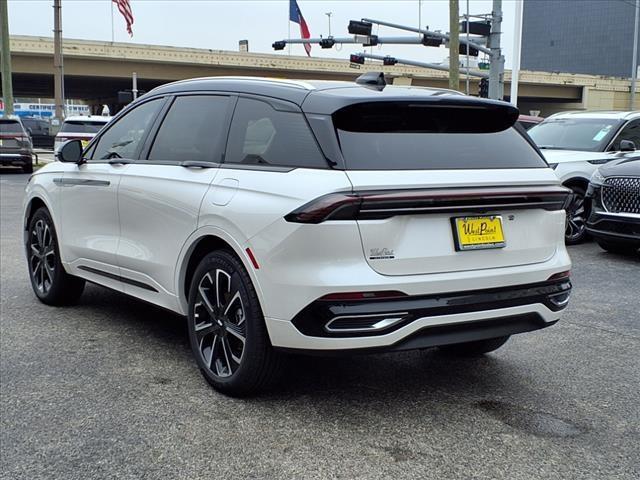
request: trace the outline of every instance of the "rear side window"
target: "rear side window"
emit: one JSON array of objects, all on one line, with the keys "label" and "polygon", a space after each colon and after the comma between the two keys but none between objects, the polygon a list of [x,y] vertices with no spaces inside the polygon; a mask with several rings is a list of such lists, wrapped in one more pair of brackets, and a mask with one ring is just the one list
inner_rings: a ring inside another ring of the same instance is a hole
[{"label": "rear side window", "polygon": [[92,160],[102,160],[116,158],[122,158],[135,159],[140,142],[151,125],[164,99],[155,99],[137,106],[128,112],[122,117],[116,120],[100,138],[91,156]]},{"label": "rear side window", "polygon": [[316,142],[302,113],[278,111],[266,102],[252,99],[239,98],[235,111],[228,142],[225,163],[231,163],[249,165],[283,166],[307,168],[327,168],[328,165]]},{"label": "rear side window", "polygon": [[64,121],[60,129],[60,133],[79,133],[94,134],[100,131],[102,127],[106,126],[106,122],[84,121]]},{"label": "rear side window", "polygon": [[8,134],[23,133],[22,127],[20,123],[14,120],[0,120],[0,134]]},{"label": "rear side window", "polygon": [[159,130],[149,156],[149,160],[164,161],[195,161],[220,162],[227,129],[227,114],[229,106],[229,98],[224,96],[186,96],[177,98],[172,105]]},{"label": "rear side window", "polygon": [[353,105],[335,113],[333,117],[347,169],[358,170],[412,170],[546,168],[546,163],[524,137],[512,127],[517,117],[517,111],[497,106],[486,109],[478,106],[442,106],[401,102]]}]

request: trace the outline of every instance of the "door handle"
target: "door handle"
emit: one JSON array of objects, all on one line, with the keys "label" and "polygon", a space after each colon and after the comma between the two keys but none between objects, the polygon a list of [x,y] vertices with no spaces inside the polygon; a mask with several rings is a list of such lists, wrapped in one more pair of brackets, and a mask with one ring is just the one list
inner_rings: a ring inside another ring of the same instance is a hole
[{"label": "door handle", "polygon": [[200,161],[184,161],[180,163],[180,165],[181,166],[188,168],[217,168],[218,164],[208,162]]}]

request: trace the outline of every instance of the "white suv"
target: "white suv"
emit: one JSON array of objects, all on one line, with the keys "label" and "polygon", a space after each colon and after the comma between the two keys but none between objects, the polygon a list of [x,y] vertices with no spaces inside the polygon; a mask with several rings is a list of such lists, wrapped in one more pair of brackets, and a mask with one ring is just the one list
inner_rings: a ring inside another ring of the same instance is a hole
[{"label": "white suv", "polygon": [[65,118],[58,133],[56,134],[54,142],[54,152],[57,153],[62,145],[69,140],[77,139],[81,141],[83,148],[87,146],[90,141],[112,118],[108,116],[73,116]]},{"label": "white suv", "polygon": [[569,194],[526,137],[513,128],[519,113],[509,104],[472,98],[443,90],[387,86],[380,75],[371,87],[342,82],[304,82],[241,78],[217,78],[183,81],[157,88],[121,112],[82,153],[79,140],[64,144],[57,161],[39,170],[27,185],[24,224],[29,273],[35,294],[43,302],[57,305],[77,300],[87,280],[186,315],[195,358],[206,379],[221,392],[238,395],[256,391],[271,381],[280,369],[281,352],[347,352],[412,349],[439,346],[461,354],[480,354],[497,349],[513,334],[540,329],[556,323],[568,301],[570,261],[563,240],[566,201]]},{"label": "white suv", "polygon": [[528,133],[541,150],[549,164],[554,168],[562,184],[572,189],[574,193],[573,199],[568,207],[568,218],[566,232],[566,241],[569,245],[584,241],[586,234],[585,226],[589,213],[589,204],[584,201],[590,177],[598,166],[622,157],[640,147],[640,111],[633,112],[565,112],[550,116],[543,122],[531,128]]}]

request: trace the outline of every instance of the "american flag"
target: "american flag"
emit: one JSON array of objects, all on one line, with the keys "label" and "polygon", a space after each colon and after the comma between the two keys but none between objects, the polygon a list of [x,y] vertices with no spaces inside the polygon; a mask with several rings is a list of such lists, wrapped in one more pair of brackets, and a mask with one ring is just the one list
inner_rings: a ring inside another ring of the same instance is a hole
[{"label": "american flag", "polygon": [[[302,39],[310,38],[310,31],[298,5],[296,0],[290,0],[290,11],[289,18],[291,22],[298,23],[300,27],[301,37]],[[303,45],[308,56],[310,56],[311,48],[311,43],[304,43]]]},{"label": "american flag", "polygon": [[134,19],[129,0],[112,0],[117,6],[120,12],[123,16],[126,22],[127,28],[128,33],[133,37],[132,26],[134,22]]}]

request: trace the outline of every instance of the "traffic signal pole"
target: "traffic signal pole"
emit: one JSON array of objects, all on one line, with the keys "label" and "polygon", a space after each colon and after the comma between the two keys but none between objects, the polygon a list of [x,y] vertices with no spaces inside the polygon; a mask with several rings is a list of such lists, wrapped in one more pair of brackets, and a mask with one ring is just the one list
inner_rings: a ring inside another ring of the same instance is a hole
[{"label": "traffic signal pole", "polygon": [[[444,43],[448,43],[451,48],[452,35],[420,28],[362,17],[361,21],[351,20],[349,26],[349,33],[354,36],[346,38],[337,38],[331,37],[325,38],[280,40],[273,43],[274,50],[284,50],[288,44],[297,43],[312,43],[317,44],[322,48],[331,48],[337,44],[361,44],[366,47],[384,44],[420,44],[426,46],[437,47]],[[504,96],[504,57],[501,52],[500,42],[502,14],[502,0],[493,0],[493,10],[491,16],[491,27],[490,32],[479,34],[483,36],[489,35],[489,45],[485,46],[468,38],[458,36],[458,43],[465,45],[466,51],[471,51],[474,56],[479,52],[487,54],[490,58],[488,98],[502,100]],[[372,24],[422,34],[422,37],[380,37],[371,34]],[[358,63],[364,63],[364,58],[372,58],[390,62],[401,63],[439,70],[450,71],[449,67],[410,61],[401,61],[392,57],[374,56],[370,54],[358,54],[351,56],[360,57],[363,61]],[[468,69],[468,64],[466,70],[471,75],[484,79],[488,76],[482,72]],[[450,58],[457,57],[459,62],[459,48],[455,48],[455,55],[450,47]],[[457,29],[459,33],[459,20],[457,8],[455,10]],[[459,90],[459,64],[455,63],[458,68],[458,80],[454,89]],[[467,15],[466,24],[469,29],[469,17],[478,17],[477,15]],[[483,15],[479,17],[489,21],[489,15]],[[384,63],[391,66],[395,63]]]},{"label": "traffic signal pole", "polygon": [[[446,66],[435,64],[427,63],[394,57],[372,54],[364,52],[361,52],[355,55],[365,58],[384,61],[390,61],[394,63],[425,68],[443,71],[447,71],[450,69]],[[480,78],[489,78],[488,74],[478,70],[473,70],[469,69],[466,73],[470,76]]]},{"label": "traffic signal pole", "polygon": [[10,115],[14,113],[13,104],[12,71],[10,48],[10,41],[8,25],[8,0],[0,0],[0,13],[1,45],[0,50],[1,64],[2,90],[4,105],[4,115]]}]

